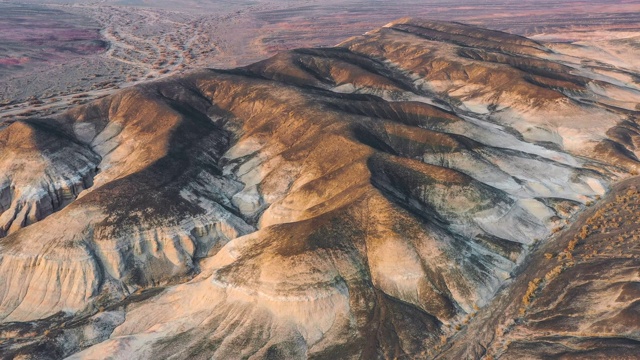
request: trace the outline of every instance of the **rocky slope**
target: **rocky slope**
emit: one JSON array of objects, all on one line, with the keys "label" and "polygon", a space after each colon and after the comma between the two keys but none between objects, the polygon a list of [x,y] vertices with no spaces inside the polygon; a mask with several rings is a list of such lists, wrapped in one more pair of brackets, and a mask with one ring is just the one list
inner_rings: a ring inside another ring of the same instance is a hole
[{"label": "rocky slope", "polygon": [[640,202],[640,178],[634,177],[615,186],[602,202],[580,216],[570,229],[537,250],[519,276],[512,279],[513,285],[495,299],[492,305],[480,311],[464,330],[454,337],[446,350],[438,358],[465,358],[538,359],[553,358],[574,359],[595,358],[635,359],[638,355],[639,334],[638,327],[639,286]]},{"label": "rocky slope", "polygon": [[[526,321],[511,346],[464,336],[476,336],[464,326],[473,316],[477,327],[499,320],[487,311],[510,301],[526,281],[518,274],[526,267],[528,275],[543,270],[534,248],[563,244],[551,235],[576,219],[574,215],[604,195],[613,183],[639,170],[640,129],[635,108],[640,99],[638,84],[613,75],[634,72],[633,65],[598,63],[599,72],[584,59],[525,38],[460,24],[403,19],[331,48],[294,50],[236,70],[207,70],[140,85],[74,109],[57,118],[16,121],[0,128],[0,168],[3,175],[0,255],[0,349],[5,357],[64,358],[369,358],[486,356],[489,343],[498,355],[543,357],[556,352],[535,352],[529,332],[547,333]],[[568,254],[558,256],[564,271],[553,281],[580,292],[578,266],[568,265]],[[637,323],[624,330],[606,324],[599,332],[628,335],[625,350],[636,347]],[[564,310],[554,303],[538,310],[526,306],[522,316],[560,317]],[[612,269],[625,269],[638,260],[610,261]],[[632,313],[633,289],[620,305]],[[589,319],[612,319],[610,311]],[[607,297],[614,291],[594,284]],[[633,275],[619,274],[628,282]]]}]

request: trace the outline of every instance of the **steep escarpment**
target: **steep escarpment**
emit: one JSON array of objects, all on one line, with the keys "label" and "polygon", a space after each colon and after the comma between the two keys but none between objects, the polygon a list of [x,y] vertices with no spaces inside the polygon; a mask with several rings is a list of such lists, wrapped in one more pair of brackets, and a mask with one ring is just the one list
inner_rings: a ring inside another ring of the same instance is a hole
[{"label": "steep escarpment", "polygon": [[[0,155],[9,177],[21,194],[32,183],[52,183],[52,172],[74,173],[85,160],[92,181],[46,215],[20,222],[0,242],[0,350],[13,356],[47,349],[54,357],[181,358],[197,356],[223,358],[361,358],[432,357],[443,351],[454,351],[465,322],[494,304],[498,291],[508,285],[527,264],[530,252],[572,221],[575,214],[605,194],[612,183],[638,169],[635,112],[618,106],[640,99],[632,89],[576,65],[539,42],[459,24],[403,20],[347,41],[333,49],[299,49],[235,70],[205,70],[137,86],[74,109],[57,118],[23,121],[1,129]],[[49,160],[13,163],[12,152],[20,153],[16,135],[36,139],[23,156],[47,155]],[[23,203],[39,201],[25,194]],[[592,91],[594,86],[618,91]]]}]

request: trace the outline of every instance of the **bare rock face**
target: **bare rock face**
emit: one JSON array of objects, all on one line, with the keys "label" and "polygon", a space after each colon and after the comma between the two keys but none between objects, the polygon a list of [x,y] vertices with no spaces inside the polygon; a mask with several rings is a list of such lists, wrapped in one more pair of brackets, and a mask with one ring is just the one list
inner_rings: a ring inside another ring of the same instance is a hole
[{"label": "bare rock face", "polygon": [[[404,19],[328,49],[299,49],[238,70],[204,70],[132,88],[74,109],[57,118],[16,122],[0,130],[0,162],[7,185],[1,193],[2,219],[8,219],[0,246],[0,349],[5,354],[80,358],[400,358],[480,358],[490,349],[505,358],[560,355],[560,349],[537,352],[534,333],[547,333],[555,317],[567,313],[566,325],[584,331],[567,310],[549,302],[538,310],[525,306],[524,324],[510,344],[500,347],[470,331],[494,323],[488,311],[512,302],[525,282],[519,274],[526,267],[542,268],[532,250],[556,242],[552,235],[574,220],[575,214],[605,194],[613,183],[638,169],[638,121],[631,104],[640,100],[638,89],[602,75],[577,59],[525,38],[464,25]],[[567,271],[553,278],[558,287],[549,300],[573,288],[577,298],[590,266],[579,271],[559,254]],[[637,334],[637,323],[627,330],[614,326],[614,313],[605,310],[590,322],[594,332]],[[620,279],[631,281],[632,258],[623,261],[601,260],[620,271]],[[634,285],[619,284],[624,311],[633,313]],[[585,341],[584,349],[598,348],[598,337],[557,339],[558,344]],[[609,286],[592,284],[605,297],[611,294]],[[631,352],[637,344],[630,340],[622,345]]]}]

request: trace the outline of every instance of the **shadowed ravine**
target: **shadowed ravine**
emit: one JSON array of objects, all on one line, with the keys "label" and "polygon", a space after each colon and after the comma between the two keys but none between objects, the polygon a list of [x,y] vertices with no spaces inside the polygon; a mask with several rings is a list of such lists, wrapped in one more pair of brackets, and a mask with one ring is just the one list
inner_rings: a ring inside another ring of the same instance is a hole
[{"label": "shadowed ravine", "polygon": [[[23,354],[36,358],[305,358],[544,358],[548,356],[626,356],[640,350],[640,329],[636,320],[617,327],[612,320],[637,315],[637,225],[630,226],[619,235],[629,244],[626,256],[580,257],[563,243],[581,228],[588,214],[605,205],[624,188],[631,209],[637,208],[636,178],[619,183],[639,170],[640,133],[638,119],[639,85],[597,73],[584,58],[570,56],[523,37],[460,24],[403,19],[330,48],[294,50],[234,71],[206,69],[136,86],[73,109],[56,118],[15,121],[0,130],[0,332],[0,353],[8,358]],[[560,299],[571,296],[582,310],[601,300],[568,290],[591,285],[599,299],[623,299],[603,315],[575,318]],[[635,67],[598,63],[613,73],[637,73]],[[595,273],[616,283],[604,284],[583,278]],[[605,212],[622,227],[634,222],[630,209],[627,221]],[[535,273],[555,272],[545,282],[529,279]]]}]

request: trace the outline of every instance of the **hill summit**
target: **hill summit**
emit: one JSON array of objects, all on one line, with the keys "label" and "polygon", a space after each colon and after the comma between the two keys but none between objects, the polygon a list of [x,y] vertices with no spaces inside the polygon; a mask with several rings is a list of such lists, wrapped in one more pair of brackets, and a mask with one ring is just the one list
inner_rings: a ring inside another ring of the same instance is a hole
[{"label": "hill summit", "polygon": [[[245,358],[258,359],[527,358],[599,356],[625,356],[638,353],[640,341],[638,274],[637,178],[620,182],[640,170],[639,68],[589,47],[557,47],[518,36],[457,23],[402,19],[332,47],[288,51],[249,66],[230,70],[204,69],[129,88],[51,118],[35,118],[2,124],[0,137],[0,353],[31,358]],[[620,254],[612,241],[618,241],[627,250]]]}]

